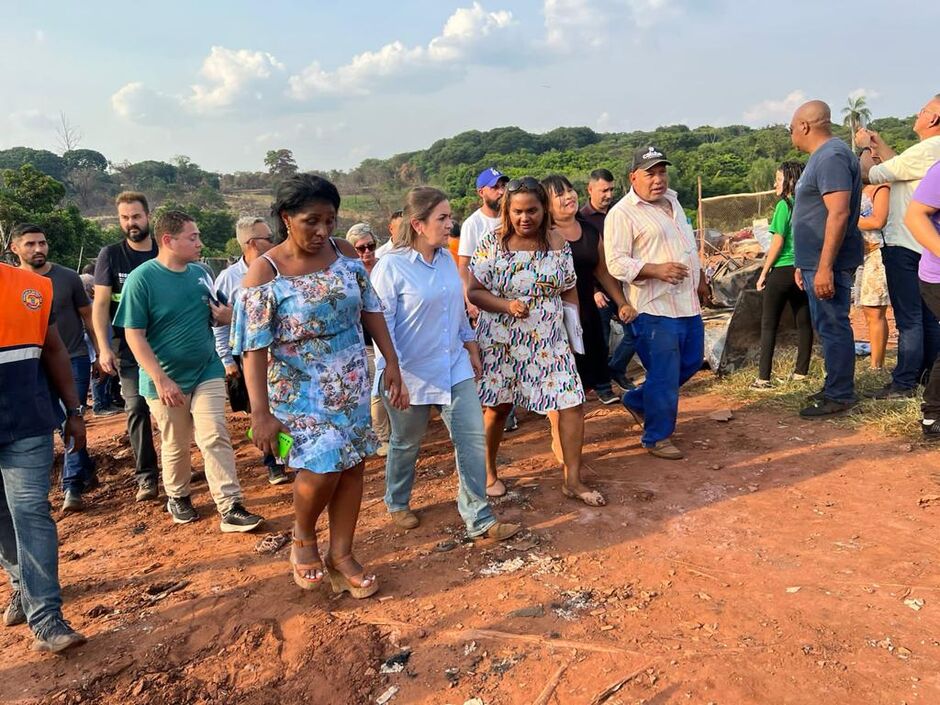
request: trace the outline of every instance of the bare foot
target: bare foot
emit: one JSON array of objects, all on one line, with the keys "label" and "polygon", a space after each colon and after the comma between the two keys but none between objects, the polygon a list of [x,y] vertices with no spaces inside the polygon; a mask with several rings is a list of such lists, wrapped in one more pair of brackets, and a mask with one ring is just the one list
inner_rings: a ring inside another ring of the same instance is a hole
[{"label": "bare foot", "polygon": [[493,484],[488,484],[486,488],[486,495],[489,497],[502,497],[507,493],[507,489],[505,485],[501,480],[497,479]]},{"label": "bare foot", "polygon": [[562,486],[562,493],[567,497],[577,499],[583,502],[588,506],[597,507],[606,505],[606,500],[600,492],[580,482],[569,486],[566,484]]}]

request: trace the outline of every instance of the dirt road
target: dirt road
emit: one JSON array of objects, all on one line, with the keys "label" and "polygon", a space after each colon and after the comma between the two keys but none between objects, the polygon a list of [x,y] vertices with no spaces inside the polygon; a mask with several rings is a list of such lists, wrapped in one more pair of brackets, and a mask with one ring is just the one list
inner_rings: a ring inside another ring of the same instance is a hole
[{"label": "dirt road", "polygon": [[[102,487],[90,495],[90,511],[58,518],[66,617],[90,638],[88,644],[62,659],[31,653],[26,627],[0,629],[0,701],[7,703],[212,703],[371,703],[395,691],[388,703],[583,704],[594,702],[608,686],[623,683],[601,702],[673,704],[927,704],[940,702],[940,582],[936,547],[940,528],[940,460],[935,452],[874,434],[761,410],[737,408],[727,424],[708,417],[729,402],[707,393],[683,397],[677,443],[689,453],[680,463],[653,459],[641,449],[622,409],[589,403],[585,450],[589,479],[605,491],[610,505],[596,510],[563,498],[544,418],[527,414],[500,451],[512,492],[497,505],[502,519],[524,522],[531,531],[505,545],[463,543],[454,500],[456,479],[450,447],[439,420],[433,423],[419,465],[414,502],[423,524],[407,534],[390,526],[382,503],[383,465],[369,461],[357,553],[382,580],[379,597],[360,602],[297,589],[288,576],[287,547],[272,556],[254,552],[260,535],[221,535],[204,482],[195,486],[194,499],[203,520],[175,528],[159,504],[134,504],[128,451],[121,438],[123,416],[90,422],[91,447],[101,466]],[[266,532],[287,532],[290,526],[291,488],[267,485],[254,448],[239,440],[238,458],[249,507],[267,516]],[[242,440],[246,421],[237,419],[233,436]]]}]

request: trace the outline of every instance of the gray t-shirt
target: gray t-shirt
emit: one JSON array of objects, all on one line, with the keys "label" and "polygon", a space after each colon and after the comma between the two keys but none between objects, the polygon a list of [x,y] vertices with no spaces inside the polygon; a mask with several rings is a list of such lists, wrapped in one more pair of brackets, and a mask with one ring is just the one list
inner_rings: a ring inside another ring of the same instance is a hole
[{"label": "gray t-shirt", "polygon": [[816,150],[810,157],[795,189],[795,201],[792,222],[792,229],[796,268],[817,271],[823,243],[828,212],[822,196],[839,191],[850,191],[850,210],[845,234],[834,264],[834,270],[854,269],[863,263],[863,251],[862,238],[857,225],[860,211],[861,187],[861,177],[858,159],[841,139],[833,137]]},{"label": "gray t-shirt", "polygon": [[53,287],[53,310],[58,330],[71,358],[89,355],[84,339],[85,328],[78,309],[91,305],[82,281],[77,272],[53,263],[51,269],[44,275],[51,279]]}]

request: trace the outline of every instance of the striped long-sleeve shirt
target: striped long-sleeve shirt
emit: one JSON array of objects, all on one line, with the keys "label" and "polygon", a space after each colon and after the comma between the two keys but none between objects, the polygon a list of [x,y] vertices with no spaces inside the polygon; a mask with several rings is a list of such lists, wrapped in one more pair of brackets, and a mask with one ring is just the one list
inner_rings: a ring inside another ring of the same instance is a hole
[{"label": "striped long-sleeve shirt", "polygon": [[[675,318],[699,315],[701,311],[697,290],[701,269],[694,233],[673,190],[666,190],[665,200],[671,208],[671,215],[658,205],[641,200],[632,190],[611,209],[606,216],[604,228],[604,244],[607,267],[612,276],[622,282],[625,295],[639,313]],[[689,275],[678,284],[672,284],[656,279],[636,279],[645,264],[658,264],[676,261],[689,267]]]}]

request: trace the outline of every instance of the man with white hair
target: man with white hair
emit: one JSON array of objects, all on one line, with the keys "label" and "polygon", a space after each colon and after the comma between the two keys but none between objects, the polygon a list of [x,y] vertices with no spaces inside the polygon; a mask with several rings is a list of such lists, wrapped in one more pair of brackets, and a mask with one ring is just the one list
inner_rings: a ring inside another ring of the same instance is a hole
[{"label": "man with white hair", "polygon": [[[242,216],[236,223],[236,239],[242,251],[242,257],[219,274],[214,283],[217,296],[225,299],[224,303],[234,304],[241,290],[242,281],[251,263],[274,245],[272,230],[263,218],[256,216]],[[249,411],[248,395],[241,369],[240,359],[232,355],[230,344],[230,325],[227,324],[213,327],[216,350],[225,368],[226,387],[232,411]],[[268,471],[268,480],[271,485],[286,484],[290,479],[283,466],[277,462],[273,455],[268,455],[263,459]]]}]

